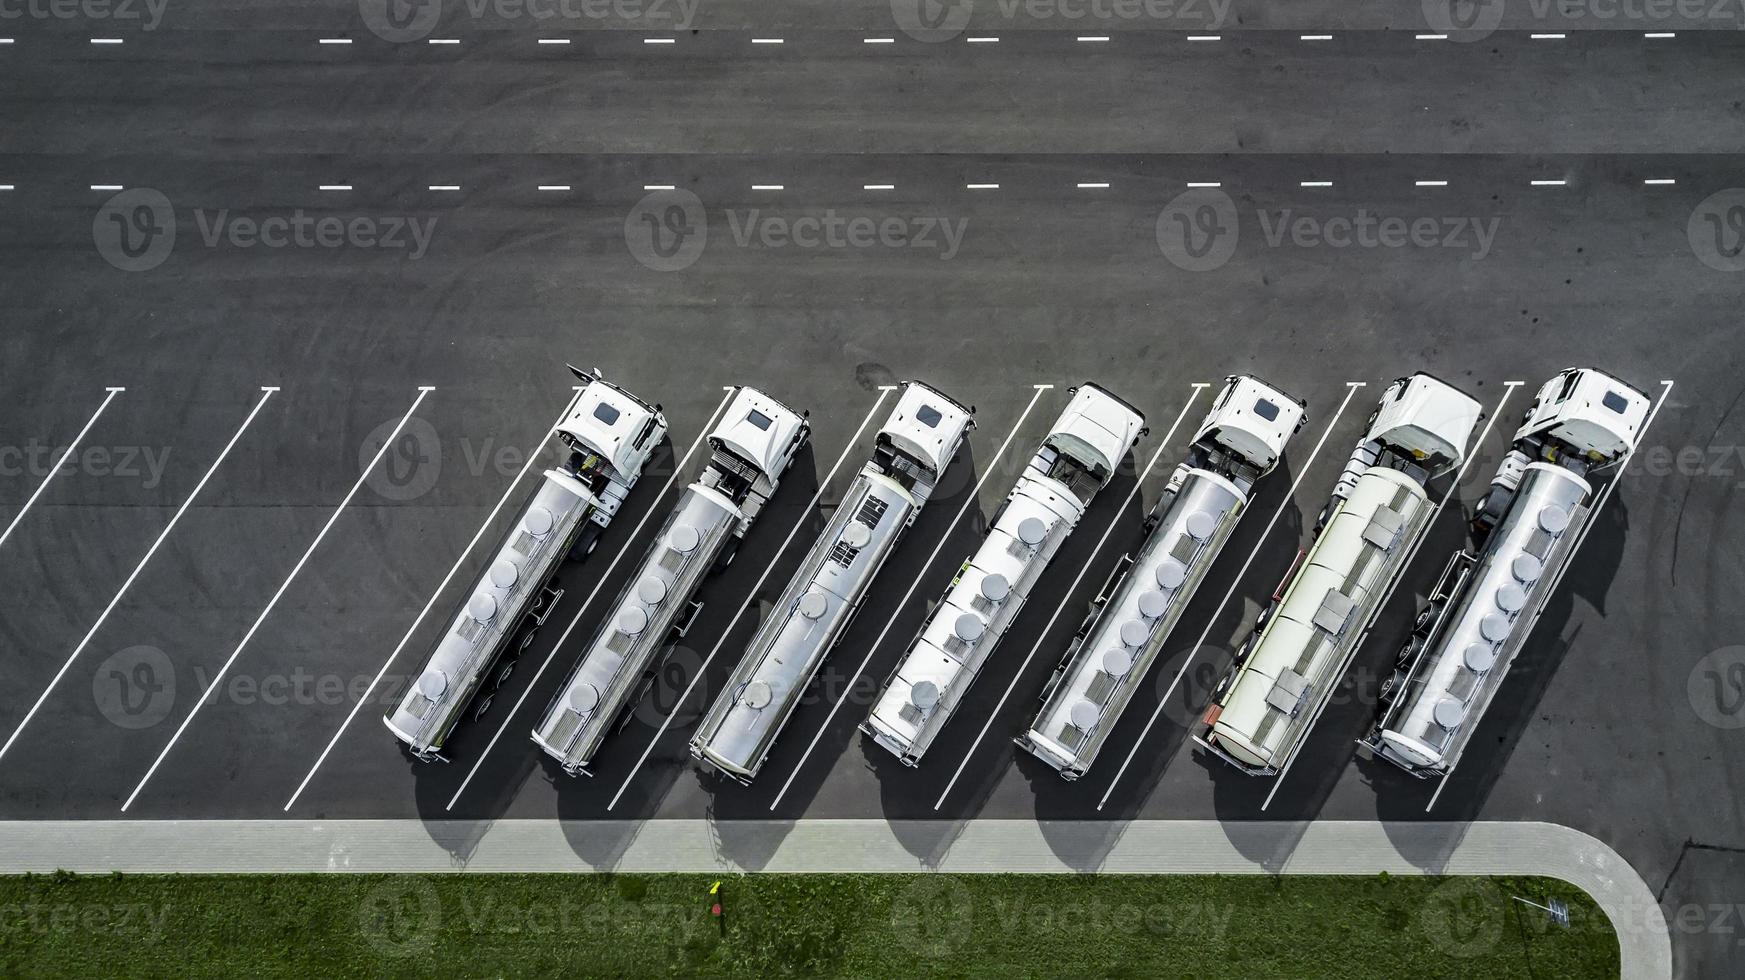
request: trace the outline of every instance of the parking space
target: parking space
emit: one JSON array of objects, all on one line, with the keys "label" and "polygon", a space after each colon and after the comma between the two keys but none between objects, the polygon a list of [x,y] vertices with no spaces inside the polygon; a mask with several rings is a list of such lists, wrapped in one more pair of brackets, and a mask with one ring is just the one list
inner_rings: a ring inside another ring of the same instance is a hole
[{"label": "parking space", "polygon": [[[23,667],[0,712],[16,726],[272,384],[279,386],[0,764],[0,813],[10,817],[111,817],[163,758],[127,813],[147,817],[623,818],[713,816],[732,849],[734,819],[780,817],[1423,819],[1433,789],[1351,758],[1383,668],[1500,456],[1527,386],[1572,363],[1610,367],[1658,397],[1662,379],[1678,381],[1481,735],[1429,818],[1554,820],[1601,834],[1651,869],[1670,867],[1682,840],[1731,833],[1737,813],[1715,812],[1708,767],[1738,750],[1692,703],[1689,680],[1740,628],[1726,603],[1741,569],[1710,543],[1733,540],[1732,281],[1689,228],[1733,175],[1709,157],[864,157],[403,156],[347,159],[351,191],[324,191],[334,160],[287,158],[269,172],[120,158],[167,197],[178,243],[158,268],[130,274],[91,245],[107,195],[71,187],[21,201],[25,219],[0,230],[0,254],[22,269],[14,362],[68,365],[79,397],[19,372],[28,410],[6,422],[6,439],[65,442],[90,416],[108,383],[128,386],[87,435],[90,445],[174,447],[154,486],[74,471],[55,480],[0,550],[0,581],[34,613],[5,620]],[[1391,378],[1424,368],[1468,390],[1497,417],[1470,469],[1282,788],[1206,766],[1185,737],[1239,640],[1299,549],[1375,399]],[[1308,400],[1310,421],[1270,477],[1090,775],[1070,785],[1010,747],[1090,599],[1127,549],[1203,408],[1189,399],[1232,372],[1253,372]],[[562,361],[593,367],[666,408],[671,440],[591,559],[564,572],[564,600],[480,721],[462,726],[443,766],[411,763],[376,720],[440,631],[524,494],[511,488],[573,390]],[[684,751],[696,722],[870,447],[882,386],[920,377],[977,408],[979,425],[750,788],[701,775]],[[585,779],[559,774],[525,737],[706,451],[698,441],[734,383],[751,383],[812,416],[814,440],[729,569],[705,584],[703,612]],[[1093,506],[923,766],[907,770],[856,734],[874,695],[1076,383],[1093,378],[1145,411],[1152,432]],[[201,236],[202,224],[294,217],[436,222],[417,260],[341,236],[339,245],[265,249]],[[337,519],[334,512],[425,384],[432,389]],[[156,676],[175,679],[174,699],[153,724],[127,727],[160,708]],[[229,661],[223,683],[176,738],[195,701]],[[439,170],[465,188],[455,200],[427,190]],[[162,675],[137,673],[141,647],[162,652]],[[6,485],[13,508],[32,492],[28,479]],[[1669,819],[1667,799],[1690,801],[1690,820]],[[1654,749],[1642,747],[1643,718],[1659,718]],[[46,332],[61,321],[79,360]],[[1620,799],[1619,780],[1655,790]],[[576,843],[605,855],[620,841]]]}]

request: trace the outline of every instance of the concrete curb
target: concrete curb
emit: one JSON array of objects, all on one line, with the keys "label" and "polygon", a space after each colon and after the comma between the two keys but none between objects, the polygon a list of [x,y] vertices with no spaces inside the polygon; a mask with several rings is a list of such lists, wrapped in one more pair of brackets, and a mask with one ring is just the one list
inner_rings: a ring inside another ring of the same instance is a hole
[{"label": "concrete curb", "polygon": [[993,820],[900,822],[820,819],[795,821],[319,821],[0,821],[0,874],[63,869],[84,873],[511,872],[867,872],[1215,874],[1357,874],[1534,875],[1561,879],[1588,892],[1611,920],[1620,941],[1622,976],[1630,980],[1671,978],[1671,940],[1664,914],[1645,882],[1613,849],[1585,833],[1549,823],[1455,823],[1139,821],[1130,822]]}]

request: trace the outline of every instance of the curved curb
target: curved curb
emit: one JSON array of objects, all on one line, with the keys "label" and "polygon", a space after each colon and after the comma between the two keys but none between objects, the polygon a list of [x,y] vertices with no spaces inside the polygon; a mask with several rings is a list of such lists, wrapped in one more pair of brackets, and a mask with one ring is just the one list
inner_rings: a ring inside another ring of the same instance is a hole
[{"label": "curved curb", "polygon": [[798,821],[370,821],[0,821],[0,874],[62,870],[86,873],[509,872],[810,872],[877,873],[936,871],[963,873],[1292,874],[1348,875],[1401,874],[1542,876],[1560,879],[1586,891],[1609,918],[1620,942],[1622,977],[1671,980],[1671,938],[1662,908],[1637,872],[1607,844],[1572,828],[1537,822],[1456,823],[1139,821],[1124,822],[995,820],[909,821],[807,819]]}]

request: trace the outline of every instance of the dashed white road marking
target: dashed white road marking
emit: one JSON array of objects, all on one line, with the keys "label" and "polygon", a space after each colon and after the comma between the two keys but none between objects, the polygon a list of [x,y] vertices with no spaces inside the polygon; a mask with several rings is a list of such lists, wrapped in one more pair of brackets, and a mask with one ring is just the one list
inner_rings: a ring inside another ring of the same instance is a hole
[{"label": "dashed white road marking", "polygon": [[[1435,506],[1424,526],[1424,531],[1406,552],[1400,565],[1402,579],[1429,536],[1429,531],[1451,499],[1455,499],[1459,488],[1479,456],[1485,441],[1513,393],[1522,382],[1505,382],[1505,390],[1494,409],[1490,412],[1469,453],[1458,470],[1447,492]],[[1262,812],[1266,810],[1286,778],[1301,748],[1305,746],[1310,733],[1306,731],[1284,766],[1273,778],[1273,786],[1259,808]],[[1379,606],[1359,633],[1353,653],[1367,641],[1369,631],[1382,612]],[[1384,598],[1383,605],[1392,599],[1390,594]],[[1333,680],[1338,683],[1340,677]]]},{"label": "dashed white road marking", "polygon": [[1333,39],[1333,35],[1329,34],[1304,34],[1299,36],[1301,41],[1329,41]]},{"label": "dashed white road marking", "polygon": [[1186,183],[1189,188],[1220,188],[1222,185],[1221,181],[1191,181]]},{"label": "dashed white road marking", "polygon": [[538,186],[538,191],[557,192],[566,192],[571,190],[571,186],[566,184],[543,184]]},{"label": "dashed white road marking", "polygon": [[1414,36],[1418,40],[1447,40],[1449,35],[1442,33],[1421,33]]},{"label": "dashed white road marking", "polygon": [[123,185],[117,184],[92,184],[89,189],[96,192],[117,192],[124,189]]},{"label": "dashed white road marking", "polygon": [[966,43],[973,44],[990,44],[999,42],[998,36],[972,36],[966,38]]},{"label": "dashed white road marking", "polygon": [[319,190],[325,192],[341,192],[350,191],[354,188],[349,184],[325,184],[319,186]]},{"label": "dashed white road marking", "polygon": [[[1572,559],[1595,524],[1595,519],[1620,480],[1615,476],[1602,491],[1590,513],[1588,520],[1571,548],[1570,555]],[[1646,419],[1637,437],[1636,446],[1641,446],[1643,437],[1657,415],[1676,382],[1665,378],[1661,382],[1663,389]],[[1567,560],[1547,589],[1544,598],[1534,612],[1532,621],[1527,628],[1530,632],[1534,627],[1556,590],[1563,576],[1573,564],[1572,560]],[[1443,774],[1434,793],[1424,809],[1426,813],[1432,809],[1458,765],[1458,760]],[[1625,471],[1635,451],[1633,446],[1620,462],[1618,471],[1620,475]]]},{"label": "dashed white road marking", "polygon": [[1530,35],[1530,39],[1539,40],[1559,40],[1563,39],[1567,36],[1562,33],[1535,33]]},{"label": "dashed white road marking", "polygon": [[1133,487],[1116,511],[1116,515],[1091,550],[1085,562],[1063,595],[1056,609],[1036,636],[1035,641],[941,793],[932,809],[938,811],[971,759],[998,715],[1080,585],[1089,569],[1117,526],[1121,524],[1120,517],[1138,496],[1143,484],[1167,448],[1191,408],[1208,384],[1195,383],[1189,400],[1183,407],[1138,476]]},{"label": "dashed white road marking", "polygon": [[0,546],[6,541],[49,485],[61,472],[66,462],[106,409],[118,394],[126,390],[123,386],[106,387],[107,395],[68,446],[54,466],[0,535]]},{"label": "dashed white road marking", "polygon": [[541,38],[537,40],[537,44],[542,45],[567,45],[571,43],[570,39],[564,38]]},{"label": "dashed white road marking", "polygon": [[1447,186],[1449,182],[1444,179],[1430,179],[1426,180],[1415,180],[1415,186],[1422,187],[1443,187]]},{"label": "dashed white road marking", "polygon": [[1668,39],[1677,37],[1676,32],[1648,32],[1643,35],[1645,39]]},{"label": "dashed white road marking", "polygon": [[784,43],[784,38],[753,38],[751,43],[755,45],[780,45]]},{"label": "dashed white road marking", "polygon": [[971,183],[966,185],[966,189],[973,190],[990,190],[999,189],[1000,185],[997,183]]},{"label": "dashed white road marking", "polygon": [[1326,180],[1305,180],[1300,182],[1299,186],[1305,188],[1328,188],[1333,186],[1333,182]]},{"label": "dashed white road marking", "polygon": [[1565,186],[1568,182],[1563,179],[1534,179],[1530,181],[1531,186]]},{"label": "dashed white road marking", "polygon": [[432,45],[459,45],[461,40],[454,38],[432,38],[427,40],[427,44]]},{"label": "dashed white road marking", "polygon": [[11,191],[15,190],[15,185],[9,183],[7,184],[0,184],[0,191]]},{"label": "dashed white road marking", "polygon": [[784,185],[780,184],[755,184],[751,186],[753,191],[780,191],[785,189]]},{"label": "dashed white road marking", "polygon": [[1104,35],[1085,35],[1076,37],[1077,41],[1083,43],[1104,43],[1110,41],[1110,36]]},{"label": "dashed white road marking", "polygon": [[863,39],[863,44],[890,44],[894,43],[895,38],[885,37],[871,37]]},{"label": "dashed white road marking", "polygon": [[124,39],[120,38],[91,38],[89,43],[93,45],[120,45],[124,43]]},{"label": "dashed white road marking", "polygon": [[352,40],[348,38],[321,38],[317,43],[321,45],[348,45],[352,44]]},{"label": "dashed white road marking", "polygon": [[73,650],[0,749],[0,760],[5,756],[80,655],[86,648],[189,508],[238,442],[278,387],[266,387],[248,415],[140,560],[90,628]]},{"label": "dashed white road marking", "polygon": [[644,38],[643,43],[647,45],[671,45],[676,43],[676,39],[672,38]]},{"label": "dashed white road marking", "polygon": [[[937,558],[960,521],[977,502],[979,493],[986,481],[998,468],[999,462],[1044,391],[1052,389],[1053,385],[1036,385],[1031,399],[990,461],[987,468],[978,479],[932,551],[920,566],[921,570],[897,604],[887,622],[868,649],[866,655],[849,679],[850,686],[862,675],[917,589],[926,572]],[[769,807],[771,811],[775,810],[797,777],[838,711],[847,699],[845,687],[845,695],[833,702],[822,723]]]},{"label": "dashed white road marking", "polygon": [[195,719],[211,694],[224,679],[245,648],[305,566],[313,554],[386,454],[422,402],[434,388],[430,386],[420,386],[418,395],[379,448],[288,575],[266,605],[191,709],[121,808],[123,813],[128,810]]},{"label": "dashed white road marking", "polygon": [[494,747],[511,725],[528,697],[601,591],[620,561],[631,552],[637,535],[657,513],[663,513],[660,502],[683,473],[692,456],[705,441],[716,419],[727,405],[734,390],[732,386],[724,386],[724,395],[712,412],[698,436],[661,487],[649,509],[632,529],[625,541],[625,546],[613,558],[565,628],[543,662],[530,680],[445,807],[445,811],[451,811]]},{"label": "dashed white road marking", "polygon": [[668,184],[646,184],[642,186],[644,191],[670,191],[676,189],[676,185]]},{"label": "dashed white road marking", "polygon": [[895,184],[863,184],[863,190],[895,190]]},{"label": "dashed white road marking", "polygon": [[1099,811],[1104,807],[1168,703],[1170,697],[1209,636],[1216,622],[1234,595],[1284,510],[1292,504],[1295,494],[1305,479],[1314,460],[1324,446],[1358,388],[1366,386],[1364,382],[1346,382],[1347,393],[1299,469],[1290,487],[1264,527],[1253,549],[1238,570],[1230,586],[1214,611],[1201,635],[1189,649],[1180,668],[1161,698],[1138,737],[1133,743],[1098,804]]},{"label": "dashed white road marking", "polygon": [[410,641],[416,631],[517,488],[544,454],[544,448],[573,409],[583,389],[577,385],[569,402],[547,431],[537,450],[528,453],[526,461],[472,536],[388,657],[369,687],[355,703],[346,718],[284,806],[287,813],[307,787],[364,705],[370,701],[371,696],[391,666]]},{"label": "dashed white road marking", "polygon": [[715,656],[719,653],[739,621],[753,603],[775,565],[799,532],[810,520],[813,510],[850,453],[859,443],[862,434],[892,390],[881,386],[879,395],[810,499],[802,508],[801,515],[774,554],[736,612],[679,696],[674,700],[672,710],[666,714],[657,730],[607,806],[608,812],[614,808],[671,724],[674,713],[684,704],[703,677]]},{"label": "dashed white road marking", "polygon": [[428,186],[428,190],[439,192],[453,192],[461,190],[460,185],[444,185],[434,184]]},{"label": "dashed white road marking", "polygon": [[1075,186],[1080,189],[1106,189],[1110,187],[1109,182],[1079,182]]},{"label": "dashed white road marking", "polygon": [[1222,40],[1221,35],[1190,35],[1185,39],[1190,42],[1214,42]]},{"label": "dashed white road marking", "polygon": [[1643,181],[1643,185],[1656,186],[1676,185],[1676,179],[1670,178],[1650,178]]}]

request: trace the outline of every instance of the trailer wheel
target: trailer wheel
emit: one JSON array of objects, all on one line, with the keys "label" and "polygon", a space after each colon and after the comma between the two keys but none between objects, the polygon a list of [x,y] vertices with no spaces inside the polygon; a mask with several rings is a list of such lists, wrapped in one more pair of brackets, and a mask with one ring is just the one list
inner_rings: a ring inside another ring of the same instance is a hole
[{"label": "trailer wheel", "polygon": [[509,660],[500,669],[494,683],[494,689],[500,689],[512,675],[517,662],[516,660]]},{"label": "trailer wheel", "polygon": [[481,719],[488,711],[491,706],[494,695],[485,695],[479,702],[473,713],[473,717],[475,721]]},{"label": "trailer wheel", "polygon": [[529,648],[534,640],[537,633],[537,629],[530,629],[524,635],[518,649],[520,651],[524,651]]}]

